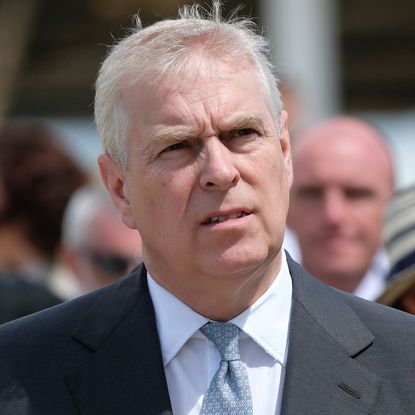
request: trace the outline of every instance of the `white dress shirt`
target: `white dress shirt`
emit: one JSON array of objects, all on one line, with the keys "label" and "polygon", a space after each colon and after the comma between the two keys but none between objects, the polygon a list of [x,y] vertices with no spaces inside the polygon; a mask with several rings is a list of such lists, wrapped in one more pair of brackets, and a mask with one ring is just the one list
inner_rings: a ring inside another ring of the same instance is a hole
[{"label": "white dress shirt", "polygon": [[[255,303],[241,314],[230,321],[241,329],[240,340],[240,351],[242,360],[246,366],[252,395],[253,413],[257,415],[280,414],[288,347],[288,334],[291,308],[292,282],[283,250],[281,269],[271,286]],[[220,364],[220,354],[216,347],[198,329],[210,320],[191,309],[170,293],[156,283],[148,273],[149,290],[155,309],[157,326],[160,339],[165,372],[174,415],[199,415],[204,395]]]}]

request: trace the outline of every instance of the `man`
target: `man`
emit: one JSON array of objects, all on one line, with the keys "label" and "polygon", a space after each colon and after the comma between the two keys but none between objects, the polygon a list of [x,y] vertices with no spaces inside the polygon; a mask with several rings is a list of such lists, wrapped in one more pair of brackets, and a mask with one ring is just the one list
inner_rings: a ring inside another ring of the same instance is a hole
[{"label": "man", "polygon": [[219,6],[216,2],[211,17],[202,18],[199,7],[185,8],[179,20],[167,20],[136,31],[117,45],[104,62],[97,82],[96,117],[106,152],[99,159],[101,175],[125,223],[141,232],[144,264],[120,282],[36,316],[0,328],[0,403],[9,413],[110,414],[303,414],[409,414],[415,410],[413,342],[415,338],[415,323],[411,316],[337,292],[313,279],[281,250],[292,175],[286,113],[281,110],[278,93],[265,56],[264,39],[251,31],[251,23],[241,20],[230,23],[221,22]]},{"label": "man", "polygon": [[378,296],[384,287],[388,264],[384,253],[381,249],[384,212],[394,187],[394,176],[392,159],[384,140],[376,129],[362,120],[345,116],[338,116],[324,121],[306,130],[298,136],[293,146],[294,183],[292,187],[288,223],[298,239],[303,265],[310,273],[329,285],[372,300]]},{"label": "man", "polygon": [[71,198],[65,211],[62,234],[62,240],[59,252],[60,262],[68,268],[75,280],[79,292],[85,293],[104,286],[120,278],[141,262],[141,240],[137,231],[126,227],[122,222],[107,192],[99,187],[88,186],[78,190]]}]

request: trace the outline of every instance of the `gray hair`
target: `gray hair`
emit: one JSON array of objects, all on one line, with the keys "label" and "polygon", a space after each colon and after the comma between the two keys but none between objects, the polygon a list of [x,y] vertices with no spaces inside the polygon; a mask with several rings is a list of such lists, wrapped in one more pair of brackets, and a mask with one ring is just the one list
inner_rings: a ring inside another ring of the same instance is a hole
[{"label": "gray hair", "polygon": [[263,36],[257,33],[255,24],[249,19],[236,17],[237,9],[225,20],[221,15],[221,4],[219,0],[214,0],[210,11],[197,4],[183,6],[179,11],[178,18],[163,20],[144,28],[138,15],[135,18],[135,28],[130,35],[114,46],[101,66],[96,83],[95,110],[95,118],[97,127],[102,139],[104,151],[112,157],[121,167],[126,168],[128,160],[126,138],[129,132],[129,114],[122,102],[122,91],[142,80],[159,79],[172,74],[181,74],[189,72],[192,52],[196,50],[202,51],[204,57],[209,57],[234,64],[242,62],[252,64],[256,70],[271,112],[278,129],[279,123],[279,115],[282,109],[282,104],[277,79],[273,72],[273,66],[269,58],[269,41]]}]

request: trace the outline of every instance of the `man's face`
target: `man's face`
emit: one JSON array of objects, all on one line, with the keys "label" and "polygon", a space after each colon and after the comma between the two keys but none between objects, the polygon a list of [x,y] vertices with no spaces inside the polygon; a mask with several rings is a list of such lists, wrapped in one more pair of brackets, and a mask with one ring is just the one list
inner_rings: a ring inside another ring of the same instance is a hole
[{"label": "man's face", "polygon": [[278,136],[276,126],[263,95],[255,72],[250,68],[242,67],[238,71],[218,63],[213,72],[199,77],[197,83],[176,82],[172,79],[148,86],[141,84],[128,91],[124,98],[133,120],[130,131],[128,170],[118,173],[122,184],[121,195],[116,202],[127,225],[138,228],[143,240],[144,260],[150,272],[160,284],[180,297],[181,292],[202,290],[219,278],[260,278],[272,264],[280,264],[280,253],[288,203],[288,193],[291,180],[291,163],[285,112],[282,116],[282,134]]},{"label": "man's face", "polygon": [[391,191],[391,169],[383,153],[383,158],[379,156],[379,149],[369,143],[340,135],[337,139],[312,139],[300,144],[294,158],[294,181],[291,193],[291,202],[288,223],[297,235],[299,242],[305,267],[313,274],[335,286],[352,291],[353,287],[369,268],[374,255],[380,245],[383,222],[384,210]]}]

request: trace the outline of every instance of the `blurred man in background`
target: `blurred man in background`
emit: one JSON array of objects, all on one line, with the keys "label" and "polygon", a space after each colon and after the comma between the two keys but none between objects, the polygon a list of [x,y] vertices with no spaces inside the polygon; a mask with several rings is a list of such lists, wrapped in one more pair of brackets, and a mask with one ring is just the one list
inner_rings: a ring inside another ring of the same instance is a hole
[{"label": "blurred man in background", "polygon": [[113,282],[128,272],[136,265],[141,262],[141,240],[137,231],[130,229],[123,224],[107,192],[101,187],[88,186],[77,191],[72,197],[65,212],[63,224],[62,241],[60,252],[60,260],[72,273],[75,278],[79,294],[96,289]]},{"label": "blurred man in background", "polygon": [[302,263],[310,273],[332,286],[372,300],[383,290],[388,264],[381,249],[382,241],[382,232],[385,208],[394,188],[394,172],[391,155],[381,135],[375,128],[359,119],[344,116],[330,119],[310,128],[299,135],[293,145],[294,182],[291,191],[291,200],[288,218],[288,226],[295,232],[301,251]]}]

